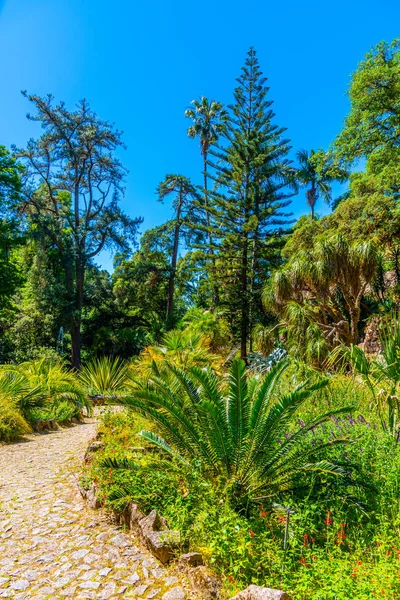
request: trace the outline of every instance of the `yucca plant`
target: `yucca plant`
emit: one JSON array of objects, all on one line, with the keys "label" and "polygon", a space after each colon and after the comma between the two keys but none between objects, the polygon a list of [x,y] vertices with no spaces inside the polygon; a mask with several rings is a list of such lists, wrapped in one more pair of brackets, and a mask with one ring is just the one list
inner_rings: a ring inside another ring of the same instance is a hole
[{"label": "yucca plant", "polygon": [[105,356],[91,361],[80,370],[79,375],[80,381],[87,391],[89,395],[116,396],[123,392],[128,378],[128,368],[125,362],[121,359],[117,357],[109,357]]},{"label": "yucca plant", "polygon": [[290,432],[290,427],[297,411],[310,396],[327,385],[327,380],[307,381],[278,399],[275,392],[288,363],[287,359],[280,362],[263,378],[250,378],[243,360],[234,360],[227,376],[220,377],[210,369],[194,367],[184,370],[166,363],[168,374],[156,369],[148,382],[124,400],[125,404],[155,424],[157,433],[146,431],[139,433],[147,442],[157,445],[175,461],[196,469],[200,468],[204,476],[211,479],[239,506],[243,507],[250,499],[272,499],[280,494],[305,486],[308,474],[343,475],[341,468],[324,458],[324,453],[334,445],[348,443],[347,439],[335,439],[312,447],[307,440],[310,431],[339,413],[348,412],[348,408],[320,415],[302,428]]}]

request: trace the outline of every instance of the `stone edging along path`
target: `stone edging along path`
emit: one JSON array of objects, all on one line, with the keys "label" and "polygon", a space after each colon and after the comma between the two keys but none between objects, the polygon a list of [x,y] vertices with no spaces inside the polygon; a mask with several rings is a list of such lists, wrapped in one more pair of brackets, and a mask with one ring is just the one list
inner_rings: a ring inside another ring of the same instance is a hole
[{"label": "stone edging along path", "polygon": [[163,600],[179,600],[197,598],[188,585],[184,574],[165,568],[147,551],[136,544],[134,538],[110,522],[102,511],[95,512],[86,506],[79,492],[77,475],[89,440],[95,435],[95,422],[89,421],[79,425],[45,434],[28,436],[23,442],[0,447],[0,598],[47,600],[61,598],[84,598],[104,600],[119,598],[129,598]]}]

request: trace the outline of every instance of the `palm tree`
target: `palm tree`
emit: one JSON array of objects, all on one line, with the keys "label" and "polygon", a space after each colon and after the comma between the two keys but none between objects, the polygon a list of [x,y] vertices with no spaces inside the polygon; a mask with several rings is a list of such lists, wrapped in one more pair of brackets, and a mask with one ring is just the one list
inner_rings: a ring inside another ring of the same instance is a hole
[{"label": "palm tree", "polygon": [[304,428],[292,427],[295,413],[313,393],[326,385],[328,380],[320,380],[312,384],[307,380],[282,397],[277,396],[277,386],[288,364],[287,360],[280,361],[263,379],[249,377],[244,361],[235,359],[227,376],[219,376],[212,370],[199,367],[181,369],[170,363],[167,372],[160,372],[156,367],[148,380],[123,401],[125,405],[142,415],[156,427],[156,432],[143,431],[139,434],[148,442],[155,445],[183,466],[200,469],[204,477],[211,479],[233,502],[238,509],[245,508],[250,500],[264,498],[271,501],[280,494],[307,486],[307,476],[311,474],[343,475],[341,468],[328,461],[324,452],[329,447],[347,443],[346,439],[333,439],[320,445],[310,445],[308,436],[311,430],[337,414],[350,411],[345,408],[313,418]]},{"label": "palm tree", "polygon": [[[300,168],[297,170],[296,177],[299,184],[303,187],[308,186],[306,193],[306,198],[308,206],[310,206],[313,220],[315,217],[315,206],[317,201],[320,196],[329,204],[332,199],[332,191],[331,182],[336,181],[342,182],[347,179],[348,175],[347,171],[335,166],[329,164],[329,156],[321,150],[309,152],[303,149],[297,152],[296,157],[300,164]],[[323,166],[322,170],[318,169],[317,165],[318,161]]]},{"label": "palm tree", "polygon": [[[194,106],[185,111],[185,116],[191,119],[193,123],[188,129],[188,136],[192,138],[200,137],[200,149],[203,160],[203,172],[204,180],[203,184],[204,192],[204,203],[206,214],[206,220],[209,240],[210,254],[214,254],[213,247],[213,240],[210,223],[208,188],[208,152],[211,144],[217,142],[220,135],[225,131],[228,118],[228,114],[221,103],[203,96],[199,100],[194,100],[190,103]],[[214,304],[216,303],[217,297],[217,291],[214,290]]]},{"label": "palm tree", "polygon": [[378,262],[378,254],[375,245],[369,241],[349,243],[342,235],[336,235],[316,243],[312,250],[299,252],[283,267],[272,274],[263,291],[263,302],[266,309],[274,313],[279,317],[280,323],[264,334],[268,343],[268,335],[280,328],[286,328],[289,345],[297,352],[315,364],[321,365],[330,350],[341,343],[348,345],[358,343],[362,300],[375,275]]},{"label": "palm tree", "polygon": [[170,373],[168,369],[168,364],[172,363],[177,367],[186,370],[192,367],[205,368],[211,365],[216,369],[222,362],[222,358],[212,353],[209,340],[203,333],[191,331],[187,329],[182,330],[172,330],[166,333],[162,340],[162,344],[158,346],[147,346],[142,352],[139,357],[134,358],[129,366],[130,376],[129,389],[137,388],[137,383],[141,385],[149,379],[156,372],[165,374]]}]

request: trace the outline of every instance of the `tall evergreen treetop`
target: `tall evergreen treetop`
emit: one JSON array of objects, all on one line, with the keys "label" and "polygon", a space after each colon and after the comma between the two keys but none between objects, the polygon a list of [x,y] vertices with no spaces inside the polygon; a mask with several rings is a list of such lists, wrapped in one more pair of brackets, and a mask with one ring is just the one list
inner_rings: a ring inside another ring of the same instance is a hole
[{"label": "tall evergreen treetop", "polygon": [[215,182],[211,209],[219,254],[229,272],[229,280],[232,285],[231,298],[240,297],[240,333],[242,357],[246,357],[251,328],[255,321],[257,312],[262,312],[260,296],[262,282],[268,277],[271,267],[278,262],[277,247],[291,215],[283,210],[289,205],[292,192],[288,186],[293,182],[294,173],[288,155],[290,149],[289,142],[284,136],[286,130],[273,123],[275,115],[271,107],[273,102],[267,98],[269,89],[259,67],[255,50],[251,47],[234,93],[235,102],[228,107],[229,111],[225,132],[221,137],[222,143],[213,145],[209,152],[215,157],[210,164],[214,170],[212,177]]}]

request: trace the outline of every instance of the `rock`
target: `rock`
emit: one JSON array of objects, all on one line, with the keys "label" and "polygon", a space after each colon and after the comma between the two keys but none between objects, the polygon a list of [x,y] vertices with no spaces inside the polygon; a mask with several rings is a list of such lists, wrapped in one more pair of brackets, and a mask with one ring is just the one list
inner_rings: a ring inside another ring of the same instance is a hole
[{"label": "rock", "polygon": [[182,555],[181,558],[180,556],[178,563],[180,567],[195,567],[204,565],[204,563],[203,558],[201,554],[197,552],[193,552]]},{"label": "rock", "polygon": [[99,441],[94,441],[89,444],[89,445],[86,450],[84,458],[85,462],[88,463],[91,459],[92,461],[92,457],[91,455],[99,451],[104,449],[104,447],[105,447],[103,443]]},{"label": "rock", "polygon": [[167,521],[157,513],[154,509],[150,514],[139,521],[139,528],[141,537],[153,555],[157,558],[164,564],[168,563],[174,555],[175,551],[180,546],[180,535],[178,531],[167,530]]},{"label": "rock", "polygon": [[20,579],[22,580],[16,580],[12,582],[11,583],[10,587],[14,590],[25,590],[30,584],[28,580],[24,580]]},{"label": "rock", "polygon": [[39,419],[37,419],[32,422],[32,427],[34,431],[34,432],[39,433],[43,432],[46,426],[46,421]]},{"label": "rock", "polygon": [[88,507],[92,509],[96,509],[100,508],[101,504],[101,503],[97,495],[95,486],[93,486],[87,493],[87,503]]},{"label": "rock", "polygon": [[79,584],[79,586],[80,588],[85,589],[98,589],[100,586],[100,582],[92,581],[85,581]]},{"label": "rock", "polygon": [[192,586],[195,591],[199,592],[204,600],[219,599],[220,597],[220,592],[221,584],[206,566],[197,566],[199,567],[190,568],[188,572],[188,576]]},{"label": "rock", "polygon": [[156,510],[153,510],[148,516],[141,519],[139,523],[141,531],[158,531],[156,532],[167,530],[167,521],[162,516],[158,514]]},{"label": "rock", "polygon": [[140,535],[139,525],[139,521],[146,517],[141,511],[140,511],[136,503],[130,502],[124,509],[122,513],[118,515],[118,519],[121,525],[124,525],[128,528],[134,531]]},{"label": "rock", "polygon": [[367,355],[376,355],[381,351],[382,347],[381,341],[379,336],[379,332],[381,324],[381,319],[378,317],[373,317],[366,326],[365,330],[365,334],[364,341],[358,345],[364,350]]},{"label": "rock", "polygon": [[125,534],[121,533],[111,538],[110,543],[111,543],[116,546],[121,548],[129,546],[131,543],[129,539]]},{"label": "rock", "polygon": [[135,589],[135,594],[136,596],[140,596],[145,593],[148,588],[148,585],[144,584],[143,584],[139,586]]},{"label": "rock", "polygon": [[107,600],[113,596],[116,590],[116,586],[115,582],[108,582],[104,587],[98,596],[99,600]]},{"label": "rock", "polygon": [[234,596],[231,600],[292,600],[290,596],[284,592],[276,589],[266,588],[254,585],[250,585],[250,586],[238,594]]},{"label": "rock", "polygon": [[158,588],[151,590],[146,597],[149,600],[151,600],[157,596],[161,590],[161,588]]},{"label": "rock", "polygon": [[182,587],[178,586],[173,588],[162,596],[162,600],[183,600],[187,597]]},{"label": "rock", "polygon": [[89,552],[90,551],[86,549],[83,549],[75,551],[71,554],[71,558],[75,560],[79,560],[85,557]]},{"label": "rock", "polygon": [[129,584],[133,585],[140,581],[140,578],[137,572],[134,572],[133,574],[126,578],[126,580]]}]

